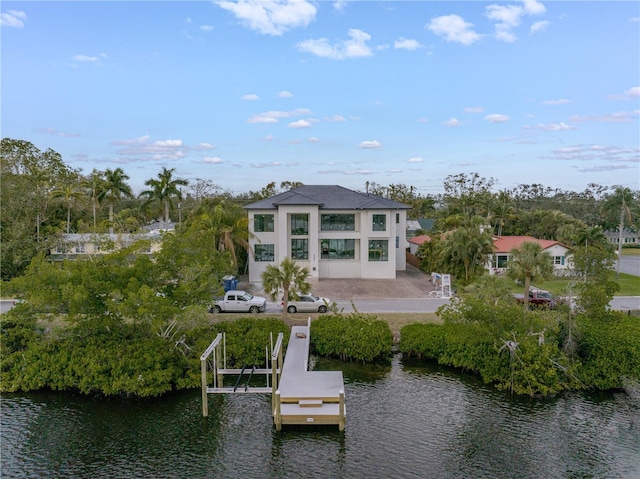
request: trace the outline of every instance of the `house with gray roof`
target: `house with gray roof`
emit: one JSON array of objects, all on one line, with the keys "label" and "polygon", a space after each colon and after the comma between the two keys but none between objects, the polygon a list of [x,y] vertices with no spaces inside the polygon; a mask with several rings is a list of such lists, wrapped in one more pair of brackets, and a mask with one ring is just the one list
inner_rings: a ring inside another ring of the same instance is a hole
[{"label": "house with gray roof", "polygon": [[305,185],[246,206],[249,218],[250,244],[254,254],[249,256],[249,282],[260,282],[261,275],[268,264],[279,264],[286,256],[309,270],[311,281],[323,278],[396,278],[396,271],[406,269],[406,214],[410,206],[370,194],[353,191],[337,185]]}]

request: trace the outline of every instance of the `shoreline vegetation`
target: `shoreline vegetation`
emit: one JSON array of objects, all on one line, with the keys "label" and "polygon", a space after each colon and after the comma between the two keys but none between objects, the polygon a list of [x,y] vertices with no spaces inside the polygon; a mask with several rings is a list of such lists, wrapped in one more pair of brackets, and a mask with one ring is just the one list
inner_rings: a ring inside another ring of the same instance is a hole
[{"label": "shoreline vegetation", "polygon": [[[524,311],[519,305],[502,305],[498,308],[488,308],[484,302],[465,299],[436,313],[336,314],[312,315],[311,352],[317,356],[364,363],[388,362],[397,352],[407,359],[429,361],[479,375],[486,383],[519,395],[546,397],[577,390],[618,390],[640,381],[640,314],[628,315],[611,311],[595,319],[580,315],[569,320],[568,311]],[[80,393],[93,396],[134,398],[157,397],[173,391],[200,387],[199,357],[218,332],[226,333],[228,365],[262,364],[270,336],[283,331],[287,343],[291,326],[302,323],[311,315],[293,315],[255,317],[208,315],[202,320],[183,325],[178,336],[170,339],[161,337],[138,325],[93,318],[70,324],[57,319],[52,321],[34,313],[27,305],[20,305],[2,316],[1,392],[23,392],[45,389]],[[573,332],[575,343],[572,347],[569,338]]]}]

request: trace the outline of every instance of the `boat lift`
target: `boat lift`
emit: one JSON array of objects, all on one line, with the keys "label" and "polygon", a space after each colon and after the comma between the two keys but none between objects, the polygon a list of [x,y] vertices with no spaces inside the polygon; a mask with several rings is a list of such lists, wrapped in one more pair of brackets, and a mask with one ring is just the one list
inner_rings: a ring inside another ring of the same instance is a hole
[{"label": "boat lift", "polygon": [[[271,337],[271,347],[265,347],[265,368],[257,368],[254,364],[243,387],[239,387],[247,368],[245,364],[241,369],[227,368],[226,359],[226,337],[224,333],[218,333],[216,337],[201,356],[202,404],[204,417],[208,417],[208,394],[243,393],[272,393],[272,405],[275,401],[279,384],[283,362],[282,343],[284,334],[279,332],[275,345],[273,343],[273,337]],[[260,387],[250,387],[250,382],[254,375],[265,375],[266,386]],[[224,386],[224,375],[238,376],[233,386]],[[209,371],[213,378],[213,385],[209,387]]]}]

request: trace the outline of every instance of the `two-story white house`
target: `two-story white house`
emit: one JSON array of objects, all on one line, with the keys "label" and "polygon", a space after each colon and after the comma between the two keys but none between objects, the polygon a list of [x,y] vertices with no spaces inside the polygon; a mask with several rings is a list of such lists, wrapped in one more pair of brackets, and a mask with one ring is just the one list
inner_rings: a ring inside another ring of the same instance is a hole
[{"label": "two-story white house", "polygon": [[262,273],[268,264],[279,264],[286,256],[309,270],[311,282],[322,278],[395,278],[397,270],[406,270],[406,213],[410,206],[370,194],[353,191],[337,185],[305,185],[280,194],[245,206],[249,217],[250,245],[255,253],[249,257],[249,282],[260,282]]}]

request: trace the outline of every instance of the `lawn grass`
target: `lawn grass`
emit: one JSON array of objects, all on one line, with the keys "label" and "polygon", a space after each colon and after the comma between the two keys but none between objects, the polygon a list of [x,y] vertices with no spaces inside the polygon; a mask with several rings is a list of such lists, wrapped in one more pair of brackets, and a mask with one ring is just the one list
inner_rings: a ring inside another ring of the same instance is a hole
[{"label": "lawn grass", "polygon": [[[611,272],[611,279],[620,285],[620,289],[615,296],[640,296],[640,277],[623,273],[622,272],[616,280],[616,272]],[[547,281],[537,282],[531,286],[551,292],[553,294],[562,296],[567,294],[569,290],[569,285],[575,280],[568,278],[555,278]],[[508,278],[504,277],[512,292],[517,293],[522,293],[523,286]]]},{"label": "lawn grass", "polygon": [[623,247],[622,251],[622,255],[625,256],[640,256],[640,248],[625,248]]}]

